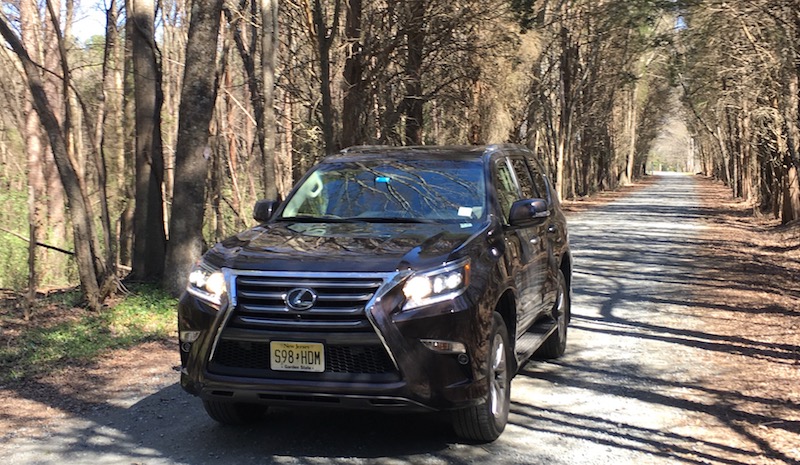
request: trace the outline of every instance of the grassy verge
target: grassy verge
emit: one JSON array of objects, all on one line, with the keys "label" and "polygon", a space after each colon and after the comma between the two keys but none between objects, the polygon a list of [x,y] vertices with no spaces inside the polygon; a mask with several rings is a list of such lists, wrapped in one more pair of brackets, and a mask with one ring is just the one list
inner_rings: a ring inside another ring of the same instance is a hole
[{"label": "grassy verge", "polygon": [[0,339],[0,383],[43,375],[52,370],[73,364],[90,363],[109,350],[129,347],[145,341],[167,338],[176,334],[176,300],[160,290],[150,287],[136,287],[131,293],[100,313],[94,313],[72,306],[75,295],[65,294],[47,298],[40,302],[36,313],[30,322],[21,322],[18,315],[6,312],[0,315],[0,326],[5,334]]}]

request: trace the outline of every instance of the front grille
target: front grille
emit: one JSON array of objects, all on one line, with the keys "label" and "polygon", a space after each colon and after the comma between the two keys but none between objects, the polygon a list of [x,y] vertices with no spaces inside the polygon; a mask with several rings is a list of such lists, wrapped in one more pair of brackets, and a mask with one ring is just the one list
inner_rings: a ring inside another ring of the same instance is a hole
[{"label": "front grille", "polygon": [[[396,370],[382,346],[372,345],[353,345],[343,346],[331,345],[325,347],[325,372],[330,373],[365,374],[383,374],[392,373]],[[257,370],[265,376],[268,375],[270,363],[270,350],[268,342],[259,342],[241,341],[222,339],[218,345],[213,361],[213,365],[235,369]]]},{"label": "front grille", "polygon": [[385,350],[379,346],[331,346],[326,353],[326,371],[337,373],[350,373],[381,374],[395,371],[394,367]]},{"label": "front grille", "polygon": [[[363,381],[386,382],[399,380],[399,373],[366,316],[366,306],[388,277],[382,274],[310,273],[297,274],[264,272],[238,275],[235,280],[235,306],[225,322],[209,363],[211,373],[244,377],[341,381]],[[270,341],[299,341],[323,342],[325,354],[325,371],[321,373],[274,371],[270,369]],[[309,289],[317,296],[311,309],[300,311],[288,308],[285,297],[295,289]]]},{"label": "front grille", "polygon": [[[331,331],[342,332],[373,332],[365,313],[365,307],[383,283],[383,276],[373,276],[326,275],[322,277],[291,277],[267,275],[243,275],[236,278],[236,295],[237,305],[227,326],[234,328],[276,331],[309,332]],[[317,296],[316,302],[312,308],[302,311],[291,310],[284,301],[291,289],[304,288],[312,290]]]}]

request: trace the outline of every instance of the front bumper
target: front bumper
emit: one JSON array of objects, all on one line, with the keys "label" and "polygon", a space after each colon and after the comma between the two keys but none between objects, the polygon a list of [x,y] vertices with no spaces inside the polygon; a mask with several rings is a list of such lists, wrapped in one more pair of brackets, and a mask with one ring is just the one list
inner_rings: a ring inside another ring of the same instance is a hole
[{"label": "front bumper", "polygon": [[[186,391],[205,399],[227,400],[235,402],[393,410],[447,410],[473,405],[485,399],[488,385],[483,377],[489,324],[475,299],[480,293],[468,292],[452,300],[405,312],[398,311],[403,300],[399,286],[386,281],[363,309],[369,324],[358,330],[311,331],[302,325],[293,328],[287,324],[277,327],[240,327],[236,303],[223,302],[218,309],[187,293],[179,302],[179,331],[200,331],[197,341],[181,346],[181,385]],[[326,365],[324,373],[274,371],[270,369],[269,341],[316,342],[324,345]],[[426,346],[421,340],[455,341],[465,345],[466,354],[440,352]]]}]

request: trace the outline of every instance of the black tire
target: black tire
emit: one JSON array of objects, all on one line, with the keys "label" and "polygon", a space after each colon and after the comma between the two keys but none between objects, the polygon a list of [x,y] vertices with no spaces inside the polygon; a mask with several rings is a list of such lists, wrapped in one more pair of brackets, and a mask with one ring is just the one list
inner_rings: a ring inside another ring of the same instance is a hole
[{"label": "black tire", "polygon": [[453,426],[456,433],[459,437],[472,441],[481,442],[491,442],[498,438],[507,424],[510,406],[511,360],[512,353],[507,329],[502,318],[498,313],[494,313],[492,330],[489,339],[489,356],[486,364],[487,368],[486,379],[488,386],[487,397],[481,404],[464,409],[453,411]]},{"label": "black tire", "polygon": [[254,404],[208,400],[203,400],[203,405],[208,415],[214,420],[222,424],[229,425],[241,425],[254,423],[262,419],[267,410],[266,406]]},{"label": "black tire", "polygon": [[553,310],[553,314],[556,320],[557,326],[556,330],[551,334],[533,356],[538,359],[555,359],[560,357],[565,353],[567,338],[567,329],[570,316],[571,306],[570,295],[568,290],[567,283],[562,271],[558,270],[558,293]]}]

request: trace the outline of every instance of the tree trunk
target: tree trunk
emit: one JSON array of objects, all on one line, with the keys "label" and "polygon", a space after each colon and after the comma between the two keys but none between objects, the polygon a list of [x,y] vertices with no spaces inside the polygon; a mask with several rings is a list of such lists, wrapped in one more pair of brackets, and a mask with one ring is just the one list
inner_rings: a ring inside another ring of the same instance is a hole
[{"label": "tree trunk", "polygon": [[784,186],[784,199],[781,218],[782,225],[796,220],[800,218],[800,170],[796,165],[792,164],[787,167]]},{"label": "tree trunk", "polygon": [[[38,116],[33,109],[32,104],[26,101],[24,134],[27,156],[29,235],[29,251],[28,264],[29,268],[27,301],[25,319],[29,318],[31,309],[34,303],[39,282],[39,276],[37,270],[37,263],[36,242],[40,240],[40,232],[44,224],[46,213],[44,206],[39,202],[46,197],[46,186],[43,171],[43,161],[44,157]],[[31,1],[23,0],[20,4],[20,20],[22,41],[27,49],[35,50],[38,43],[35,33],[34,25],[38,14]]]},{"label": "tree trunk", "polygon": [[112,190],[112,196],[109,200],[113,206],[118,206],[124,199],[120,199],[120,193],[124,191],[125,175],[124,95],[124,53],[125,45],[117,25],[119,5],[116,0],[110,0],[106,12],[106,37],[104,55],[104,100],[107,109],[103,123],[102,136],[102,148],[109,164],[109,180]]},{"label": "tree trunk", "polygon": [[283,92],[282,101],[282,114],[281,118],[284,136],[281,146],[281,154],[280,158],[276,160],[277,172],[278,173],[276,178],[278,195],[283,198],[288,194],[293,184],[292,169],[292,157],[294,141],[294,116],[295,108],[288,92]]},{"label": "tree trunk", "polygon": [[347,147],[366,143],[367,139],[365,131],[366,127],[366,120],[364,100],[366,83],[363,78],[364,67],[363,58],[363,46],[361,42],[362,0],[349,0],[345,28],[345,33],[348,52],[343,73],[345,88],[343,100],[342,121],[342,146]]},{"label": "tree trunk", "polygon": [[[103,111],[99,111],[96,129],[97,148],[103,164],[103,174],[104,230],[107,242],[107,268],[111,274],[116,274],[118,259],[118,239],[115,228],[112,230],[111,210],[109,203],[114,204],[120,191],[117,187],[122,174],[119,168],[120,161],[124,156],[122,141],[122,101],[121,74],[119,68],[122,48],[120,42],[119,32],[117,28],[117,0],[110,0],[106,12],[106,36],[103,59],[103,98],[100,104]],[[109,196],[106,192],[110,181],[113,194]]]},{"label": "tree trunk", "polygon": [[221,23],[222,0],[193,0],[189,29],[184,76],[181,97],[176,158],[173,206],[170,221],[170,240],[167,247],[166,270],[163,282],[164,288],[176,296],[185,288],[190,270],[203,251],[203,239],[202,232],[204,213],[205,188],[209,159],[211,155],[208,143],[210,122],[217,94],[218,84],[216,74],[210,71],[216,69],[217,43]]},{"label": "tree trunk", "polygon": [[[235,215],[235,224],[237,229],[243,229],[247,227],[247,219],[242,214],[242,196],[239,188],[237,146],[238,135],[236,125],[236,119],[235,104],[230,93],[226,93],[224,100],[224,110],[218,112],[216,121],[220,128],[220,139],[217,145],[219,149],[214,160],[215,164],[221,164],[219,159],[224,158],[225,163],[216,170],[212,167],[212,172],[219,172],[218,179],[212,176],[212,182],[217,182],[219,187],[219,195],[221,199],[225,175],[230,179],[231,196],[230,205]],[[226,67],[224,76],[225,88],[233,88],[233,81],[230,68]],[[221,239],[223,235],[218,231],[217,237]],[[218,207],[217,211],[222,212]]]},{"label": "tree trunk", "polygon": [[628,134],[629,143],[626,166],[624,184],[628,185],[633,182],[636,149],[638,120],[637,117],[636,98],[637,92],[635,83],[631,92],[628,110],[629,131]]},{"label": "tree trunk", "polygon": [[[164,198],[166,205],[171,206],[174,181],[174,148],[177,137],[177,133],[180,90],[182,85],[183,64],[185,60],[186,37],[188,18],[189,14],[186,10],[190,5],[182,0],[162,0],[161,5],[163,25],[161,29],[163,33],[161,43],[162,49],[161,70],[163,75],[170,77],[159,87],[164,91],[162,108],[164,109],[163,114],[167,116],[167,120],[161,119],[163,142],[163,146],[170,149],[161,151],[164,157]],[[167,217],[165,224],[169,221]]]},{"label": "tree trunk", "polygon": [[44,177],[42,171],[42,146],[39,131],[39,119],[28,102],[26,106],[27,117],[25,129],[26,149],[28,157],[28,199],[29,233],[28,265],[29,269],[27,303],[25,313],[25,320],[29,319],[31,310],[35,301],[36,293],[39,283],[39,275],[37,269],[37,251],[36,246],[44,220],[44,209],[38,201],[44,197],[45,193]]},{"label": "tree trunk", "polygon": [[263,161],[265,198],[276,200],[279,196],[276,165],[276,159],[278,155],[276,151],[277,126],[274,105],[276,60],[278,48],[278,0],[261,0],[261,17],[263,30],[261,39],[262,47],[261,65],[263,89],[263,124],[264,140],[262,150]]},{"label": "tree trunk", "polygon": [[[85,175],[86,162],[82,139],[83,130],[80,124],[81,120],[74,117],[74,109],[77,105],[77,99],[73,91],[71,71],[68,61],[68,50],[60,28],[59,16],[53,1],[47,0],[46,4],[50,14],[51,26],[56,43],[61,70],[62,88],[62,93],[64,116],[61,130],[66,142],[67,155],[71,167],[75,172],[75,178],[85,211],[85,216],[92,221],[95,217],[93,210],[93,205],[89,198]],[[107,287],[109,276],[105,261],[101,261],[100,257],[102,248],[100,244],[99,236],[94,233],[94,225],[90,221],[86,238],[92,259],[97,282],[100,287],[99,297],[101,304],[110,291]],[[105,170],[102,162],[95,158],[95,164],[97,171],[101,207],[103,211],[101,219],[105,232],[110,232],[107,228],[107,208],[105,186]],[[72,1],[67,0],[66,19],[65,24],[71,24]],[[88,116],[90,112],[86,108],[84,112]],[[59,173],[63,173],[62,168],[58,167]],[[94,152],[99,157],[100,152]],[[68,25],[65,29],[69,31]]]},{"label": "tree trunk", "polygon": [[425,4],[424,0],[410,0],[408,4],[410,8],[408,22],[405,26],[405,30],[407,45],[407,55],[405,67],[405,97],[404,101],[405,129],[404,143],[408,145],[420,145],[424,142],[422,137],[423,119],[423,107],[422,64],[424,53],[425,36],[424,25]]},{"label": "tree trunk", "polygon": [[[135,155],[136,151],[135,122],[136,117],[133,76],[132,39],[134,32],[134,21],[126,21],[124,26],[125,30],[123,50],[122,94],[122,131],[123,139],[121,148],[123,156],[118,165],[120,176],[118,187],[123,198],[122,207],[118,221],[119,225],[119,263],[125,266],[132,266],[134,251],[135,195]],[[126,0],[126,11],[132,11],[130,4],[131,0]]]},{"label": "tree trunk", "polygon": [[578,57],[578,52],[571,39],[569,31],[566,27],[562,27],[560,33],[561,48],[559,85],[559,108],[560,112],[558,120],[556,172],[556,188],[559,198],[563,199],[567,196],[566,171],[570,164],[569,159],[571,155],[571,143],[573,127],[573,116],[574,98],[573,94],[575,67]]},{"label": "tree trunk", "polygon": [[[47,191],[45,198],[47,207],[47,219],[46,226],[48,242],[60,246],[65,246],[67,241],[67,231],[68,221],[65,215],[67,202],[63,186],[60,180],[60,174],[52,151],[45,146],[43,168]],[[45,12],[41,22],[37,20],[37,28],[41,28],[38,33],[37,57],[44,65],[45,69],[52,70],[60,69],[60,56],[58,48],[58,39],[52,25],[60,22],[60,18],[51,19],[49,12]],[[63,124],[63,116],[66,110],[62,92],[63,84],[55,74],[45,74],[42,76],[45,93],[59,124]],[[64,271],[68,265],[64,257],[60,254],[54,254],[48,251],[44,255],[52,276]],[[53,1],[53,9],[57,15],[60,11],[60,3]],[[64,139],[69,154],[69,134],[64,133]],[[42,140],[49,143],[47,138]]]},{"label": "tree trunk", "polygon": [[326,154],[335,153],[333,105],[331,91],[331,69],[330,50],[335,36],[335,32],[338,28],[341,0],[335,0],[335,9],[332,27],[328,28],[324,18],[321,0],[314,0],[313,15],[313,28],[317,41],[320,69],[320,80],[322,124],[323,140]]},{"label": "tree trunk", "polygon": [[[103,241],[105,245],[105,260],[104,265],[107,277],[116,277],[116,244],[117,240],[112,229],[110,214],[107,177],[108,173],[104,148],[104,129],[106,125],[108,104],[114,102],[113,93],[115,86],[112,78],[113,54],[116,47],[116,0],[111,0],[111,5],[107,11],[106,36],[106,43],[104,48],[102,72],[102,83],[103,97],[98,103],[93,115],[85,105],[83,99],[74,98],[75,102],[80,103],[84,124],[88,126],[94,125],[94,129],[86,131],[91,144],[91,152],[97,183],[97,200],[101,211],[100,222],[103,232]],[[100,248],[99,243],[95,249],[99,253]],[[111,280],[107,283],[111,286]]]},{"label": "tree trunk", "polygon": [[[787,141],[788,149],[784,159],[784,165],[785,175],[781,221],[784,224],[800,219],[800,64],[796,64],[794,72],[790,76],[787,95],[787,101],[785,113]],[[800,27],[800,13],[795,12],[798,29]],[[796,34],[800,37],[800,29]]]},{"label": "tree trunk", "polygon": [[134,216],[134,248],[132,274],[135,279],[146,280],[159,280],[163,272],[166,239],[164,228],[162,188],[163,172],[163,156],[161,152],[160,115],[161,109],[159,67],[154,39],[155,4],[153,0],[133,0],[131,4],[134,11],[129,12],[129,19],[135,23],[132,32],[136,130],[136,188],[135,192],[136,204]]}]

